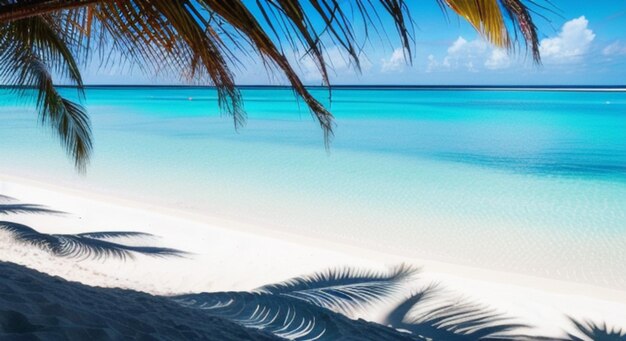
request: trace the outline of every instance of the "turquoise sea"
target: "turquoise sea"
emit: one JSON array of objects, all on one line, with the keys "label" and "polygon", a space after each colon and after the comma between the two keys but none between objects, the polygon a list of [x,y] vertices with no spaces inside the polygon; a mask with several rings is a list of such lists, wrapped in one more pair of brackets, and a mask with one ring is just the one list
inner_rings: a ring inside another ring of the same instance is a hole
[{"label": "turquoise sea", "polygon": [[[242,90],[248,117],[247,125],[236,132],[229,117],[220,115],[214,90],[208,88],[89,88],[86,103],[92,118],[96,150],[86,175],[77,175],[50,130],[39,126],[33,106],[18,100],[7,90],[0,90],[0,173],[46,181],[248,223],[297,234],[349,243],[388,252],[454,263],[626,289],[626,92],[556,91],[381,89],[334,89],[330,107],[336,118],[335,137],[329,151],[325,150],[321,131],[302,102],[296,100],[291,90],[280,88],[246,88]],[[320,89],[313,92],[328,104],[328,91]]]}]

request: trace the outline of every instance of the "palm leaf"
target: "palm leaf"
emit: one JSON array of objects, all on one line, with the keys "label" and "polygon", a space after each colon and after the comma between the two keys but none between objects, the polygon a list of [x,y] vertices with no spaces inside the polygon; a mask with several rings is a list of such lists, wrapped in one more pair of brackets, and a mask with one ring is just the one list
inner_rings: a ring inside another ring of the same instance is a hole
[{"label": "palm leaf", "polygon": [[52,79],[44,63],[38,58],[31,55],[26,63],[23,76],[36,84],[39,93],[37,98],[37,102],[40,112],[42,123],[47,124],[53,127],[59,136],[68,153],[73,157],[77,169],[83,171],[87,165],[92,147],[90,123],[88,117],[84,108],[79,105],[64,98],[58,93],[52,82]]},{"label": "palm leaf", "polygon": [[[444,0],[445,3],[462,17],[468,21],[472,26],[492,43],[497,46],[508,48],[510,45],[510,40],[500,8],[499,0]],[[514,1],[520,3],[520,1]]]},{"label": "palm leaf", "polygon": [[34,16],[0,25],[0,72],[11,85],[18,86],[18,91],[23,95],[30,93],[29,88],[35,88],[37,95],[36,103],[40,114],[41,122],[54,128],[61,140],[63,146],[74,160],[78,170],[84,170],[88,161],[92,146],[89,119],[84,108],[60,95],[54,86],[50,71],[53,71],[75,84],[81,96],[83,85],[79,69],[70,48],[51,19],[43,16]]},{"label": "palm leaf", "polygon": [[35,16],[12,22],[9,25],[12,32],[11,38],[22,44],[25,49],[30,48],[30,51],[48,64],[51,70],[56,72],[67,79],[73,84],[77,86],[78,91],[82,94],[83,88],[83,82],[79,67],[69,46],[62,36],[60,27],[53,27],[59,24],[52,17]]},{"label": "palm leaf", "polygon": [[[0,221],[0,230],[8,232],[12,234],[16,241],[40,248],[56,256],[71,258],[76,258],[81,260],[88,259],[98,259],[115,258],[123,260],[132,259],[134,253],[157,257],[164,257],[173,256],[178,257],[183,256],[187,253],[179,250],[167,248],[142,246],[130,246],[87,237],[83,235],[57,234],[48,234],[40,233],[28,226],[12,222]],[[133,235],[133,232],[118,232],[117,234]],[[106,235],[106,232],[96,232],[95,235]]]},{"label": "palm leaf", "polygon": [[[452,341],[522,339],[524,335],[511,335],[510,333],[516,329],[529,327],[524,324],[516,323],[509,318],[485,306],[460,300],[452,301],[441,300],[438,296],[442,296],[436,285],[431,285],[401,303],[387,315],[385,323],[402,330],[407,330],[420,337],[432,340],[443,340]],[[415,314],[410,314],[415,308],[419,308]]]},{"label": "palm leaf", "polygon": [[626,341],[626,329],[622,329],[618,327],[610,327],[605,323],[601,324],[601,325],[591,321],[579,321],[570,317],[569,319],[579,332],[587,338],[587,339],[568,333],[568,340],[577,341],[584,341],[588,340],[599,341]]},{"label": "palm leaf", "polygon": [[400,291],[405,283],[416,274],[417,270],[410,266],[402,265],[387,272],[375,272],[350,268],[334,269],[288,280],[281,283],[264,286],[256,290],[256,292],[287,296],[307,302],[314,305],[347,313],[351,312],[358,308],[364,309],[364,305],[379,302]]},{"label": "palm leaf", "polygon": [[541,59],[539,48],[539,41],[536,27],[531,17],[529,9],[518,0],[500,0],[507,13],[514,27],[522,33],[527,46],[531,51],[534,61],[539,64]]}]

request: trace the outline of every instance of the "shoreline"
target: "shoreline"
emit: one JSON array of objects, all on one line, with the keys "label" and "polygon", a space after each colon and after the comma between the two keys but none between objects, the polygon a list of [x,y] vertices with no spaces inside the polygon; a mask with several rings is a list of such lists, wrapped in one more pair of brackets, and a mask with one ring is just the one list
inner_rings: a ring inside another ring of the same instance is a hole
[{"label": "shoreline", "polygon": [[[329,240],[314,236],[308,236],[265,226],[187,211],[181,208],[176,208],[159,205],[155,203],[148,203],[123,197],[100,193],[80,188],[71,188],[53,184],[38,180],[28,179],[0,173],[0,190],[7,183],[20,186],[26,186],[64,194],[91,200],[97,202],[127,207],[137,211],[142,214],[158,212],[158,214],[198,224],[204,224],[212,228],[224,229],[259,237],[267,237],[301,245],[313,245],[317,248],[328,251],[339,252],[357,258],[377,262],[383,259],[385,263],[400,263],[404,262],[421,264],[436,269],[443,274],[457,274],[477,280],[483,279],[487,276],[489,281],[508,285],[512,282],[536,289],[558,289],[559,293],[576,294],[593,292],[601,294],[596,298],[611,300],[618,298],[620,302],[626,305],[626,290],[621,290],[584,283],[559,279],[491,269],[462,264],[457,264],[384,251],[350,243]],[[34,204],[41,204],[37,202],[28,202]]]},{"label": "shoreline", "polygon": [[[158,294],[170,294],[222,290],[250,290],[261,285],[285,280],[291,277],[342,266],[380,270],[390,265],[405,263],[421,267],[420,284],[438,282],[451,291],[463,296],[524,318],[552,333],[557,331],[556,327],[565,323],[564,314],[615,324],[626,319],[626,292],[592,285],[414,258],[390,254],[353,245],[280,231],[267,226],[259,226],[186,212],[182,209],[167,208],[100,193],[2,174],[0,174],[0,193],[17,198],[23,203],[40,204],[70,213],[66,216],[12,215],[3,219],[29,224],[44,233],[68,233],[121,229],[152,233],[159,236],[160,246],[173,247],[193,252],[189,259],[177,260],[139,258],[126,263],[85,261],[77,262],[65,259],[54,259],[41,253],[14,247],[8,251],[4,250],[2,260],[14,261],[38,270],[90,285],[115,286]],[[377,316],[356,316],[374,320]]]}]

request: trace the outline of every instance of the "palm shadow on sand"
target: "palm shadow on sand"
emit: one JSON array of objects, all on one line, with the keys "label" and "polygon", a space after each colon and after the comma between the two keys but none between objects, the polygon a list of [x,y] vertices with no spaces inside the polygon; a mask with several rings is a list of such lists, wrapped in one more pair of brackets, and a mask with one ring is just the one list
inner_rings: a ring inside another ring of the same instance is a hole
[{"label": "palm shadow on sand", "polygon": [[[89,259],[99,259],[114,258],[125,260],[134,258],[134,254],[141,254],[156,257],[181,257],[188,254],[184,251],[168,248],[149,246],[133,246],[111,241],[111,239],[117,238],[136,239],[154,236],[147,233],[127,231],[109,231],[72,234],[49,234],[41,233],[29,226],[9,221],[0,221],[0,231],[8,232],[16,242],[26,245],[37,247],[59,257],[75,258],[80,260]],[[17,214],[66,214],[63,212],[49,209],[44,206],[29,204],[12,203],[10,204],[0,204],[0,215]],[[17,199],[0,195],[0,200],[12,202]]]},{"label": "palm shadow on sand", "polygon": [[194,294],[171,297],[184,306],[202,310],[211,315],[226,318],[246,327],[267,331],[282,338],[294,340],[337,340],[341,339],[390,340],[415,340],[412,336],[378,324],[361,320],[353,320],[342,314],[366,308],[376,303],[386,301],[398,293],[417,271],[413,267],[401,266],[386,272],[375,272],[348,268],[332,270],[292,279],[284,282],[259,288],[251,292],[223,292]]},{"label": "palm shadow on sand", "polygon": [[[175,314],[187,313],[204,316],[206,321],[213,320],[227,321],[247,330],[256,330],[261,334],[245,334],[263,339],[274,337],[296,340],[443,340],[447,341],[496,340],[626,341],[626,331],[587,321],[583,322],[570,318],[574,329],[563,333],[564,337],[560,338],[532,335],[532,326],[522,323],[485,305],[458,298],[443,291],[439,285],[430,285],[398,303],[386,316],[382,324],[348,318],[346,314],[369,310],[379,303],[389,303],[403,293],[419,271],[413,267],[402,265],[385,272],[377,272],[350,268],[334,269],[295,278],[280,283],[264,286],[249,292],[222,292],[191,294],[153,298],[170,302],[183,309]],[[43,249],[56,256],[83,259],[133,258],[134,253],[157,257],[184,256],[185,252],[173,249],[147,246],[131,246],[110,241],[115,238],[144,238],[153,236],[147,233],[127,231],[110,231],[73,234],[44,234],[26,225],[0,220],[0,231],[9,232],[15,241]],[[0,214],[62,214],[42,206],[25,204],[0,205]],[[8,330],[2,319],[29,321],[27,311],[3,311],[0,296],[0,336]],[[121,295],[119,289],[97,288],[102,295]],[[134,319],[134,315],[125,313],[123,304],[119,303],[122,320]],[[87,287],[64,281],[69,289],[80,291]],[[115,329],[118,324],[112,322],[111,332],[126,336],[124,329]],[[206,326],[198,325],[186,331],[202,333]],[[43,277],[47,276],[21,266],[21,271]],[[16,201],[11,198],[0,196],[1,201]],[[70,302],[57,302],[61,307]],[[84,300],[99,299],[83,296]],[[117,297],[122,303],[126,297]],[[13,270],[20,265],[11,265]]]}]

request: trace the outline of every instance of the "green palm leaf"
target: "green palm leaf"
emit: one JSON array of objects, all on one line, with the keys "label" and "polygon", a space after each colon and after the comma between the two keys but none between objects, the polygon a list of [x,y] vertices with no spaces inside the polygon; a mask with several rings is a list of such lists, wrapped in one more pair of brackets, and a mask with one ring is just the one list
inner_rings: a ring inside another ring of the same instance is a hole
[{"label": "green palm leaf", "polygon": [[34,88],[36,92],[36,104],[39,111],[41,122],[52,127],[60,137],[62,144],[73,159],[78,170],[84,170],[88,162],[92,146],[90,124],[87,114],[84,108],[60,95],[54,85],[50,71],[53,70],[72,81],[78,88],[81,95],[83,85],[78,66],[70,50],[56,30],[43,17],[31,17],[0,25],[0,74],[5,75],[9,83],[15,86],[19,86],[18,91],[23,95],[30,93],[30,88]]},{"label": "green palm leaf", "polygon": [[75,161],[75,165],[78,170],[84,171],[89,159],[92,147],[90,122],[84,107],[62,97],[54,86],[51,75],[43,61],[37,56],[26,53],[23,57],[20,84],[31,84],[35,86],[38,92],[37,99],[37,106],[40,112],[41,122],[52,127],[59,136],[68,153]]}]

